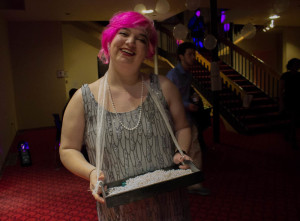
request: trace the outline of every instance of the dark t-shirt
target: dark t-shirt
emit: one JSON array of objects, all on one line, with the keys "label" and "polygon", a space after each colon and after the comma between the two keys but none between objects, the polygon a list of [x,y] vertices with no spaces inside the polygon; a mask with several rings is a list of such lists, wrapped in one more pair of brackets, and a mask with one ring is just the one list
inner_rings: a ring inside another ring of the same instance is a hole
[{"label": "dark t-shirt", "polygon": [[293,109],[300,110],[300,72],[292,73],[294,72],[286,72],[281,76],[281,80],[285,81],[284,82],[284,87],[283,98],[284,104],[287,109]]}]

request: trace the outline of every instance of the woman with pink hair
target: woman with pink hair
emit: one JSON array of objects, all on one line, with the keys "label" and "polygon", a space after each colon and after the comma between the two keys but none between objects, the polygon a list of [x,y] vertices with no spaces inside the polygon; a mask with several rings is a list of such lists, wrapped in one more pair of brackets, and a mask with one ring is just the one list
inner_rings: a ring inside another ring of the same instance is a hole
[{"label": "woman with pink hair", "polygon": [[[183,153],[189,150],[191,138],[191,130],[185,117],[184,108],[177,88],[167,78],[153,74],[141,73],[140,68],[144,60],[154,55],[157,42],[157,35],[153,22],[139,13],[130,11],[115,14],[102,34],[102,48],[99,53],[99,58],[105,63],[109,64],[108,71],[104,76],[92,83],[83,85],[73,96],[66,109],[63,121],[60,152],[61,160],[65,167],[76,175],[90,181],[90,189],[97,203],[98,214],[99,220],[107,221],[112,220],[156,220],[168,220],[172,221],[189,220],[188,196],[185,189],[180,188],[168,192],[164,192],[151,197],[110,208],[108,208],[102,195],[102,183],[106,184],[136,176],[149,172],[170,167],[176,164],[180,164],[179,168],[185,169],[189,166],[180,163],[191,158]],[[83,140],[86,145],[90,163],[86,160],[80,152]],[[176,135],[177,146],[173,144]],[[170,135],[174,132],[175,136]]]}]

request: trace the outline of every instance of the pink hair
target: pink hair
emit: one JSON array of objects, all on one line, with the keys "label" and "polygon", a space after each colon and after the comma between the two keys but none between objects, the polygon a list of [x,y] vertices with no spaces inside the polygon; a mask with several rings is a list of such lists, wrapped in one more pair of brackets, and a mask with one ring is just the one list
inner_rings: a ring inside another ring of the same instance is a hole
[{"label": "pink hair", "polygon": [[157,42],[157,33],[154,27],[153,21],[152,21],[141,14],[137,12],[131,11],[126,12],[118,12],[111,18],[109,23],[106,28],[102,33],[102,37],[101,42],[102,47],[98,55],[101,61],[106,64],[109,63],[110,56],[109,55],[108,45],[111,43],[118,31],[122,28],[143,28],[147,32],[149,40],[148,51],[146,58],[151,58],[155,53],[155,49]]}]

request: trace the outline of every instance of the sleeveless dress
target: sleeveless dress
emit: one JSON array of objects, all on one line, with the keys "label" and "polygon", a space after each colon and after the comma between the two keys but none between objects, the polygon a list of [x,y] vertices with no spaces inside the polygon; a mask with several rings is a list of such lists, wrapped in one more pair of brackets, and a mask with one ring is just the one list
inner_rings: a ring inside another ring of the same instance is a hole
[{"label": "sleeveless dress", "polygon": [[[122,127],[116,114],[107,111],[105,120],[107,124],[105,138],[106,143],[104,149],[103,164],[102,169],[105,176],[105,182],[108,183],[154,171],[158,169],[169,167],[173,165],[173,156],[175,149],[172,139],[162,118],[160,113],[150,95],[148,94],[142,105],[142,114],[140,123],[137,129],[130,131]],[[122,220],[131,221],[182,221],[190,220],[188,202],[188,195],[186,189],[177,189],[177,190],[156,195],[152,197],[112,208],[108,208],[104,205],[97,203],[99,220],[104,221],[118,221]],[[85,129],[84,140],[86,145],[89,158],[91,164],[95,165],[95,155],[96,151],[95,147],[97,119],[97,110],[98,104],[86,83],[82,88],[85,116]],[[139,107],[134,110],[122,113],[119,113],[119,118],[127,127],[133,127],[137,122],[139,115]],[[160,87],[157,75],[152,74],[150,77],[150,87],[154,88],[171,122],[168,106]]]}]

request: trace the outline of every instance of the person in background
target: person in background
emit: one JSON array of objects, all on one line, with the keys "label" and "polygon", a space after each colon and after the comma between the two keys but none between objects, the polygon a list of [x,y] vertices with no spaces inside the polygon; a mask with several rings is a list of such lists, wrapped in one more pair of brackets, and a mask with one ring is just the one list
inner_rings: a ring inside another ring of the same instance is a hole
[{"label": "person in background", "polygon": [[200,51],[202,50],[204,46],[203,43],[204,42],[205,30],[204,19],[201,13],[200,9],[196,9],[198,10],[195,10],[195,15],[190,19],[188,23],[188,27],[190,30],[193,41],[197,50]]},{"label": "person in background", "polygon": [[[187,119],[192,129],[192,143],[189,154],[187,155],[191,156],[196,166],[201,170],[202,168],[202,152],[206,149],[206,145],[204,141],[203,133],[201,125],[201,122],[197,122],[197,119],[200,113],[200,110],[203,110],[203,103],[199,95],[195,92],[191,94],[192,75],[190,72],[190,68],[195,64],[195,56],[196,48],[194,44],[190,42],[184,42],[178,46],[177,50],[177,54],[178,64],[172,69],[167,73],[167,77],[177,86],[181,95],[185,109]],[[197,193],[201,195],[209,195],[210,191],[206,188],[203,187],[202,183],[197,184],[189,187],[189,191],[193,193]]]},{"label": "person in background", "polygon": [[67,106],[69,102],[77,90],[76,88],[71,88],[69,91],[69,98],[65,106],[64,107],[63,111],[62,112],[62,118],[63,120],[64,113]]},{"label": "person in background", "polygon": [[299,85],[300,79],[300,72],[298,71],[300,68],[300,59],[296,58],[292,58],[294,59],[289,60],[286,67],[288,71],[282,74],[280,81],[280,112],[286,114],[290,122],[288,124],[288,129],[284,131],[286,132],[285,136],[286,140],[290,141],[293,148],[295,149],[299,149],[299,146],[297,142],[297,126],[299,125],[300,101],[299,99],[300,95],[300,89]]},{"label": "person in background", "polygon": [[[140,67],[145,58],[150,58],[154,55],[157,42],[157,34],[152,21],[138,13],[129,11],[115,14],[102,34],[101,42],[102,46],[98,57],[104,62],[109,64],[108,70],[104,76],[92,83],[83,85],[74,95],[67,106],[63,122],[60,154],[62,162],[66,168],[76,175],[90,181],[90,189],[97,203],[98,216],[99,220],[130,220],[159,221],[170,220],[175,221],[190,220],[188,204],[188,195],[186,189],[182,188],[156,195],[152,197],[111,208],[107,207],[101,193],[101,188],[97,188],[99,180],[109,183],[135,176],[181,163],[185,160],[192,160],[189,156],[175,152],[175,147],[170,134],[152,96],[148,95],[150,91],[154,90],[157,97],[169,119],[173,127],[178,143],[183,151],[188,152],[191,140],[191,130],[185,116],[184,109],[179,91],[171,81],[165,77],[152,74],[145,74],[140,72]],[[90,161],[88,163],[80,152],[83,140],[85,141]],[[103,150],[103,160],[100,168],[97,155],[99,148]],[[178,166],[182,169],[188,169],[188,164]],[[98,119],[99,113],[103,113],[105,117]]]}]

